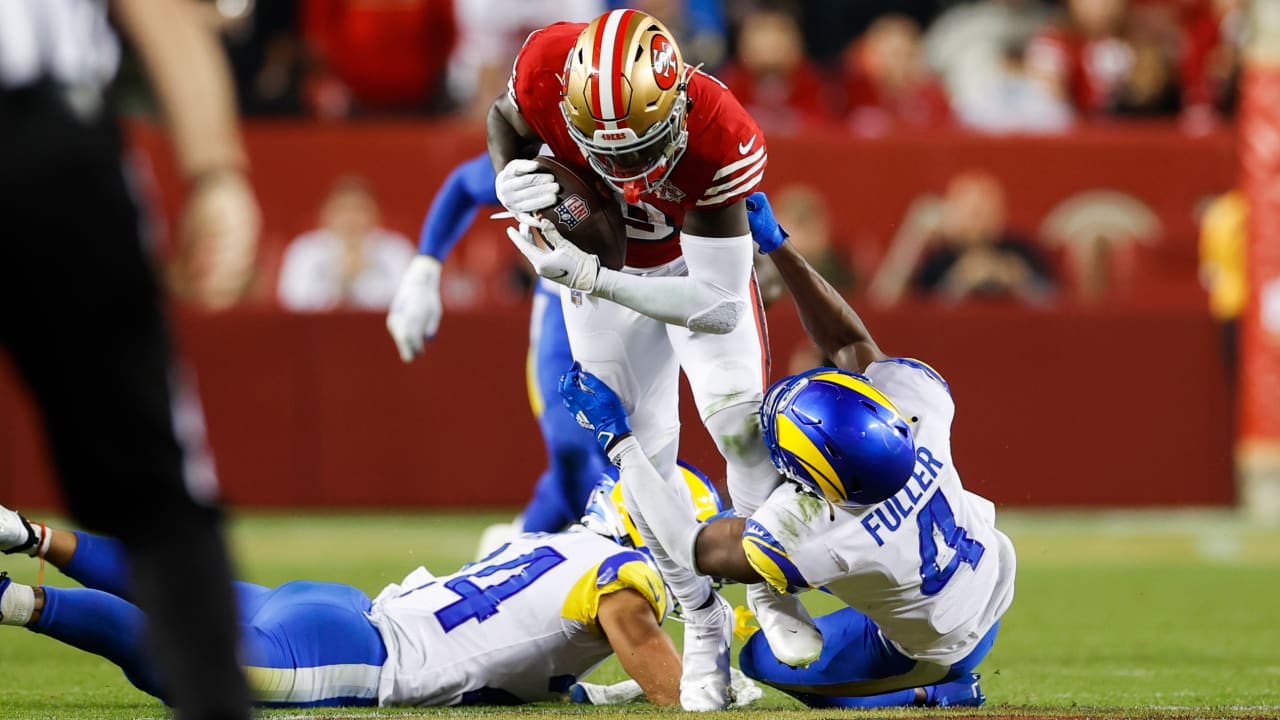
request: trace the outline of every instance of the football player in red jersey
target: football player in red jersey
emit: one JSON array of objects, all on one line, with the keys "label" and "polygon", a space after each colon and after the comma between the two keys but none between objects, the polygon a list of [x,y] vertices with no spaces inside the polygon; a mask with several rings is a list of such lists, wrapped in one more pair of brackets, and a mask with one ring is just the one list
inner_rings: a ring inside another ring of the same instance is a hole
[{"label": "football player in red jersey", "polygon": [[[757,416],[768,372],[767,341],[752,268],[753,247],[744,199],[759,185],[768,159],[762,131],[721,82],[685,64],[670,32],[656,18],[634,10],[615,10],[585,24],[557,23],[530,34],[515,62],[508,94],[496,100],[488,115],[488,147],[497,175],[495,187],[499,200],[522,224],[508,233],[541,276],[564,285],[561,297],[572,353],[585,368],[616,389],[631,416],[633,431],[653,453],[657,470],[677,487],[678,371],[684,369],[704,423],[726,461],[728,485],[737,512],[749,514],[759,507],[779,482],[763,442]],[[682,702],[685,709],[718,709],[726,706],[732,611],[703,578],[670,559],[641,516],[636,525],[687,614]],[[616,272],[558,236],[550,222],[534,215],[553,207],[559,187],[532,159],[544,145],[560,160],[593,170],[614,190],[623,206],[627,235],[626,267]],[[755,584],[747,597],[778,658],[795,666],[818,658],[822,638],[797,600]],[[529,227],[539,227],[549,248],[533,244]]]}]

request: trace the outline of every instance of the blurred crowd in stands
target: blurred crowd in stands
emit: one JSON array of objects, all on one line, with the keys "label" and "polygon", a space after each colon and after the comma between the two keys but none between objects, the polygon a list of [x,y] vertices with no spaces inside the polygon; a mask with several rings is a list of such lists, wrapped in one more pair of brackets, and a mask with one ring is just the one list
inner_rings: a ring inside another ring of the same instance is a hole
[{"label": "blurred crowd in stands", "polygon": [[505,84],[512,60],[529,31],[558,20],[585,20],[615,6],[631,6],[655,14],[672,29],[689,60],[720,76],[770,133],[796,133],[816,127],[841,128],[864,137],[904,128],[934,129],[953,125],[985,132],[1056,132],[1078,123],[1121,117],[1177,117],[1193,132],[1210,129],[1233,114],[1244,34],[1243,0],[693,0],[207,0],[210,21],[219,24],[232,59],[243,109],[251,115],[298,115],[330,120],[403,113],[478,119]]},{"label": "blurred crowd in stands", "polygon": [[[1230,122],[1235,110],[1245,36],[1243,0],[332,0],[199,0],[225,40],[244,113],[335,122],[407,116],[477,124],[506,83],[512,62],[528,32],[558,20],[585,21],[616,6],[638,8],[661,18],[678,38],[687,60],[715,74],[730,88],[771,136],[796,136],[815,130],[857,138],[956,129],[992,134],[1045,134],[1130,118],[1164,118],[1194,137]],[[1154,235],[1149,211],[1134,199],[1101,192],[1038,227],[1010,228],[1002,180],[981,167],[957,171],[945,187],[921,192],[878,257],[860,257],[854,238],[835,237],[825,194],[804,184],[783,185],[771,193],[778,216],[802,252],[841,290],[863,294],[873,303],[889,306],[907,297],[931,297],[950,304],[976,298],[1048,306],[1065,297],[1092,303],[1113,295],[1118,272],[1140,237]],[[366,180],[351,176],[336,178],[327,197],[317,199],[317,224],[264,264],[255,296],[297,311],[385,308],[415,248],[407,236],[381,227],[377,197]],[[453,262],[444,291],[446,305],[459,309],[492,303],[496,284],[504,301],[519,302],[530,279],[499,245],[477,245]],[[1123,220],[1114,232],[1054,231],[1091,212]],[[1223,273],[1204,271],[1210,290],[1221,293]]]}]

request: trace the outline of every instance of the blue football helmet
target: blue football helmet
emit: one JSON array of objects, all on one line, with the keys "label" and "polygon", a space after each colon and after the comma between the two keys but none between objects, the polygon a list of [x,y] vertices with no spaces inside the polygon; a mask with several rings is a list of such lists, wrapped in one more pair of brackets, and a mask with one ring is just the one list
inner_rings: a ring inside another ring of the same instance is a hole
[{"label": "blue football helmet", "polygon": [[[617,468],[611,466],[604,471],[600,480],[591,493],[581,522],[587,529],[609,538],[621,545],[649,553],[625,506]],[[723,510],[723,504],[717,489],[706,476],[690,464],[680,461],[678,463],[682,478],[690,490],[695,518],[703,523]]]},{"label": "blue football helmet", "polygon": [[835,368],[820,368],[779,380],[769,388],[761,407],[761,426],[773,463],[781,473],[836,505],[853,508],[882,502],[901,490],[911,476],[915,461],[915,447],[910,425],[888,397],[874,387],[868,377]]}]

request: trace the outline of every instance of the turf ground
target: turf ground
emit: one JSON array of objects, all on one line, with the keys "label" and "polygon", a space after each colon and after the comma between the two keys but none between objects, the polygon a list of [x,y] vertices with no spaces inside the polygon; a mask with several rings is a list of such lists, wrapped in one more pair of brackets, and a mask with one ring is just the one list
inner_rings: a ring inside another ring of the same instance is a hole
[{"label": "turf ground", "polygon": [[[786,718],[963,716],[1005,717],[1280,717],[1280,529],[1256,527],[1225,513],[1032,514],[1004,512],[999,523],[1016,543],[1019,559],[1017,594],[993,652],[981,668],[988,704],[978,712],[894,711],[860,712],[808,711],[772,689],[752,710],[720,714],[716,717]],[[442,573],[469,560],[482,527],[510,516],[481,514],[364,515],[243,515],[232,528],[244,578],[269,585],[300,578],[353,583],[372,595],[420,563]],[[0,628],[0,718],[111,718],[164,716],[163,706],[131,688],[118,670],[105,661],[22,630]],[[656,710],[640,704],[618,709],[542,705],[521,709],[330,711],[316,715],[547,717],[581,714],[600,719]],[[2,557],[0,567],[26,583],[35,579],[35,563],[24,558]],[[622,679],[619,665],[611,659],[590,679],[599,683]],[[835,609],[830,599],[813,593],[813,610]],[[741,589],[729,589],[729,598],[741,603]],[[283,710],[272,715],[294,717],[306,713]],[[51,585],[66,582],[50,570]]]}]

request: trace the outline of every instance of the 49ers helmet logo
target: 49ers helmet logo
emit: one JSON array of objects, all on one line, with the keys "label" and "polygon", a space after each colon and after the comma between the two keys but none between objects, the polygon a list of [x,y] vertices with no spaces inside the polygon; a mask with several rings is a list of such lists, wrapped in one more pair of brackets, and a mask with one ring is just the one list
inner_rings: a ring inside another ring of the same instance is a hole
[{"label": "49ers helmet logo", "polygon": [[675,49],[668,39],[660,34],[653,36],[651,44],[651,63],[655,81],[659,88],[664,91],[669,89],[675,84],[677,77],[677,71],[676,64],[677,58]]}]

